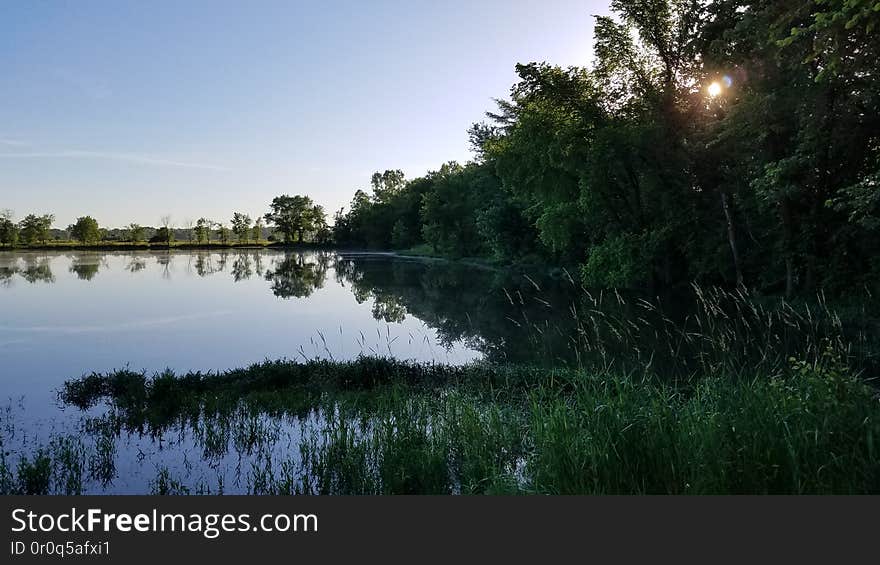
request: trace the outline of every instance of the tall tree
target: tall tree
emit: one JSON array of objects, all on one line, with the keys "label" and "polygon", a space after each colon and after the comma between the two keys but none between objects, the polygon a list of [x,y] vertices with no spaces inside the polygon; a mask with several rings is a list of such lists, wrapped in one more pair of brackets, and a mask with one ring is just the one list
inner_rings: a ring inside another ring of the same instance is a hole
[{"label": "tall tree", "polygon": [[843,292],[856,284],[880,283],[880,99],[877,61],[880,56],[880,11],[872,0],[724,0],[706,3],[693,0],[613,0],[611,16],[596,17],[594,55],[590,68],[562,68],[545,63],[517,65],[518,80],[486,124],[477,124],[468,132],[477,158],[465,166],[449,163],[426,176],[406,181],[398,169],[372,175],[372,193],[358,189],[348,210],[335,214],[333,232],[337,244],[370,247],[406,247],[426,242],[445,255],[484,254],[512,261],[529,255],[554,264],[578,265],[586,285],[641,287],[675,286],[694,281],[758,287],[766,291],[811,291],[819,286]]},{"label": "tall tree", "polygon": [[387,170],[382,173],[376,172],[371,176],[371,184],[375,201],[381,203],[387,203],[402,192],[405,186],[405,177],[403,172],[398,169],[393,170]]},{"label": "tall tree", "polygon": [[196,241],[200,244],[205,244],[210,243],[211,228],[213,223],[211,220],[201,217],[196,222],[194,230],[196,237]]},{"label": "tall tree", "polygon": [[79,241],[84,244],[90,244],[97,243],[101,238],[101,232],[97,221],[92,216],[84,216],[78,218],[75,223],[68,227],[69,232],[71,237]]},{"label": "tall tree", "polygon": [[34,214],[28,214],[19,224],[19,231],[21,239],[28,245],[32,245],[38,242],[45,243],[49,240],[51,226],[54,220],[54,215],[49,214],[38,216]]},{"label": "tall tree", "polygon": [[126,229],[127,240],[133,243],[138,243],[144,240],[145,234],[145,228],[140,225],[136,223],[130,223]]},{"label": "tall tree", "polygon": [[265,220],[274,225],[284,236],[286,243],[304,242],[306,234],[313,231],[319,218],[326,224],[322,208],[317,209],[311,198],[300,195],[291,196],[287,195],[275,197],[270,205],[270,212],[264,215]]},{"label": "tall tree", "polygon": [[250,226],[252,221],[249,215],[239,212],[235,212],[231,221],[232,231],[238,238],[240,243],[247,243],[250,232]]},{"label": "tall tree", "polygon": [[13,220],[14,216],[12,210],[5,209],[0,211],[0,244],[8,246],[14,246],[18,243],[19,231],[18,227]]}]

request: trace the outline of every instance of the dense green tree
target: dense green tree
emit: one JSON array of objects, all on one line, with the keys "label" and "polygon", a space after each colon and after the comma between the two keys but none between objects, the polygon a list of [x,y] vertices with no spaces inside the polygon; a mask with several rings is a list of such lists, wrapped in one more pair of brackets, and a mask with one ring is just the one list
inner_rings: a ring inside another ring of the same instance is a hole
[{"label": "dense green tree", "polygon": [[405,181],[398,170],[372,175],[372,194],[358,190],[348,211],[336,214],[333,236],[339,244],[398,248],[427,243],[438,253],[455,256],[479,254],[512,261],[533,257],[555,265],[580,266],[583,283],[593,286],[674,286],[694,281],[749,286],[790,293],[823,287],[843,292],[854,283],[877,283],[880,278],[880,179],[880,12],[871,0],[824,0],[798,1],[728,0],[708,3],[661,0],[613,0],[612,15],[595,18],[594,55],[590,68],[561,68],[543,62],[517,65],[518,81],[485,124],[476,124],[469,132],[476,160],[464,166],[451,163],[421,178]]},{"label": "dense green tree", "polygon": [[156,230],[154,235],[150,238],[149,243],[159,243],[164,244],[169,247],[175,240],[174,230],[164,226],[156,229]]},{"label": "dense green tree", "polygon": [[239,212],[235,212],[231,221],[232,231],[238,238],[240,243],[247,243],[251,230],[251,225],[252,221],[249,215]]},{"label": "dense green tree", "polygon": [[478,165],[463,167],[457,163],[451,162],[442,166],[438,171],[431,174],[434,184],[433,190],[425,195],[423,200],[422,215],[423,222],[422,233],[425,240],[435,250],[454,256],[478,256],[486,251],[485,242],[478,229],[477,216],[486,193],[498,189],[499,185],[493,171],[486,167]]},{"label": "dense green tree", "polygon": [[18,243],[19,231],[18,227],[13,220],[14,216],[11,210],[8,209],[0,211],[0,244],[7,246],[14,246]]},{"label": "dense green tree", "polygon": [[394,170],[387,170],[383,173],[375,172],[371,178],[371,184],[375,201],[381,203],[389,203],[404,190],[406,184],[404,174],[400,169]]},{"label": "dense green tree", "polygon": [[[375,172],[371,178],[372,195],[360,190],[355,193],[349,212],[342,221],[337,217],[336,237],[338,241],[362,247],[379,248],[388,248],[394,246],[393,237],[394,226],[401,217],[400,205],[407,188],[407,184],[401,171],[397,170],[387,170],[383,173]],[[399,235],[403,228],[398,228]]]},{"label": "dense green tree", "polygon": [[130,223],[126,229],[126,239],[133,243],[138,243],[144,240],[146,231],[144,227],[136,223]]},{"label": "dense green tree", "polygon": [[360,189],[355,194],[348,212],[341,210],[336,213],[334,219],[333,238],[337,243],[359,247],[404,249],[423,243],[422,230],[422,208],[424,196],[434,190],[434,178],[430,175],[406,181],[400,170],[387,170],[383,173],[375,172],[371,178],[372,195]]},{"label": "dense green tree", "polygon": [[304,242],[309,238],[313,238],[319,232],[326,229],[326,217],[322,207],[316,205],[310,197],[299,195],[292,196],[286,195],[275,197],[270,205],[270,212],[264,216],[266,221],[276,226],[277,230],[282,233],[287,243]]},{"label": "dense green tree", "polygon": [[201,217],[196,222],[194,230],[197,243],[202,244],[210,243],[211,228],[213,223],[211,220]]},{"label": "dense green tree", "polygon": [[332,237],[326,219],[326,213],[322,205],[313,205],[306,214],[307,218],[306,223],[306,236],[314,243],[324,244],[330,241]]},{"label": "dense green tree", "polygon": [[92,216],[84,216],[78,218],[75,223],[68,227],[68,232],[72,238],[84,244],[94,244],[101,240],[101,231],[97,221]]},{"label": "dense green tree", "polygon": [[45,243],[49,240],[51,226],[55,216],[50,214],[39,216],[33,214],[29,214],[19,222],[19,231],[20,237],[26,244],[31,245],[38,243]]},{"label": "dense green tree", "polygon": [[558,257],[576,259],[583,255],[582,243],[585,235],[585,226],[577,205],[581,192],[581,180],[587,173],[589,141],[593,129],[592,116],[598,112],[593,94],[595,90],[586,71],[531,64],[516,67],[521,79],[511,90],[511,102],[499,102],[499,112],[489,115],[504,134],[490,140],[484,150],[494,161],[504,187],[518,200],[526,204],[525,212],[544,246]]},{"label": "dense green tree", "polygon": [[756,274],[751,277],[769,288],[783,287],[788,294],[821,286],[842,288],[876,277],[878,234],[871,220],[876,214],[878,158],[878,96],[877,57],[880,47],[874,28],[878,16],[867,11],[863,2],[788,2],[771,3],[749,2],[712,4],[703,33],[707,66],[718,69],[735,69],[733,86],[723,97],[729,99],[727,112],[717,127],[717,139],[726,145],[720,164],[741,174],[739,197],[746,203],[756,202],[749,216],[740,221],[764,230],[755,238],[768,244],[743,255]]}]

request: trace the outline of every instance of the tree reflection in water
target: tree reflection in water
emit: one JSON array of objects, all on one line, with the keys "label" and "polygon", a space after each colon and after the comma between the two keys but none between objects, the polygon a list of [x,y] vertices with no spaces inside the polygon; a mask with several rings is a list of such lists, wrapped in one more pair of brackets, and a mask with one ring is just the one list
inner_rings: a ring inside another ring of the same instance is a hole
[{"label": "tree reflection in water", "polygon": [[[349,289],[358,303],[369,303],[374,320],[389,324],[402,323],[410,315],[435,331],[437,345],[448,348],[459,342],[481,352],[491,361],[534,361],[537,349],[557,360],[566,355],[566,317],[547,305],[559,303],[551,285],[542,284],[540,294],[528,279],[510,272],[444,262],[403,259],[381,254],[318,251],[281,253],[256,249],[237,251],[160,252],[126,255],[121,268],[131,273],[157,268],[164,279],[171,279],[175,264],[182,261],[189,276],[208,277],[226,274],[238,283],[256,278],[267,281],[270,293],[281,299],[305,299],[324,286],[329,275],[339,285]],[[23,253],[11,254],[0,254],[0,286],[10,286],[18,278],[31,283],[56,281],[51,267],[52,261],[64,255]],[[85,253],[70,256],[69,272],[81,280],[91,281],[103,270],[112,268],[107,254]]]},{"label": "tree reflection in water", "polygon": [[50,264],[51,257],[47,255],[40,256],[40,255],[25,254],[23,257],[23,266],[18,270],[18,274],[28,282],[31,283],[41,282],[48,283],[55,283],[55,277],[51,269]]},{"label": "tree reflection in water", "polygon": [[271,289],[274,295],[284,299],[309,297],[314,291],[323,287],[331,260],[332,254],[326,252],[308,253],[300,253],[288,254],[270,270],[266,272],[265,279],[271,283]]},{"label": "tree reflection in water", "polygon": [[78,279],[83,280],[90,281],[97,275],[103,261],[102,256],[94,253],[84,253],[71,256],[71,264],[69,268],[70,272],[76,274]]}]

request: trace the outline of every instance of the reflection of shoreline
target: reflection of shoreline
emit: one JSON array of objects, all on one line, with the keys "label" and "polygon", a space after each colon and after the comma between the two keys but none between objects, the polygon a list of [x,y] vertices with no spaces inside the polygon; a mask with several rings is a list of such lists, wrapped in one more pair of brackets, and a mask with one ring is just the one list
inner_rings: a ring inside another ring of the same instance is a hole
[{"label": "reflection of shoreline", "polygon": [[27,254],[22,254],[19,256],[14,256],[8,261],[0,261],[0,285],[5,286],[10,286],[16,275],[20,277],[31,284],[39,282],[52,283],[56,281],[50,265],[53,256],[49,255]]},{"label": "reflection of shoreline", "polygon": [[[311,251],[289,252],[254,248],[248,249],[197,250],[184,252],[163,250],[139,252],[30,253],[0,254],[0,285],[10,286],[10,280],[55,283],[53,268],[59,269],[58,260],[65,258],[71,261],[63,269],[86,283],[100,278],[103,272],[113,270],[135,276],[145,273],[159,274],[162,278],[230,276],[234,284],[253,279],[267,281],[269,292],[281,299],[306,299],[325,285],[331,273],[336,283],[351,292],[357,302],[370,304],[372,318],[389,325],[401,323],[410,315],[435,331],[437,344],[443,348],[461,342],[495,360],[514,360],[532,349],[524,341],[528,335],[509,320],[520,315],[525,306],[519,303],[512,310],[504,291],[527,293],[529,283],[517,281],[508,272],[477,268],[445,261],[431,261],[388,253]],[[176,323],[192,317],[205,317],[201,314],[104,326],[36,326],[29,328],[0,327],[0,332],[52,333],[61,335],[118,331],[130,331]],[[533,302],[526,309],[530,318],[537,320],[548,313],[542,305]]]}]

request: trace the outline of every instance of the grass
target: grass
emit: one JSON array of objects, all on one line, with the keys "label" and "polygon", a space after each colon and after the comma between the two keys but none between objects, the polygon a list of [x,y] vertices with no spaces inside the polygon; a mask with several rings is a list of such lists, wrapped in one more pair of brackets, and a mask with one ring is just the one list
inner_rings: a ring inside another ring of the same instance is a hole
[{"label": "grass", "polygon": [[[679,384],[627,376],[480,364],[462,367],[405,363],[388,359],[364,358],[351,362],[268,362],[216,375],[162,373],[149,378],[141,374],[122,371],[70,381],[62,393],[63,401],[84,407],[106,400],[118,428],[156,434],[185,421],[202,432],[202,447],[209,448],[213,437],[233,436],[259,454],[248,475],[248,492],[277,494],[524,493],[799,493],[880,493],[880,457],[873,443],[880,432],[880,410],[874,389],[851,375],[832,355],[821,364],[792,362],[785,374],[747,378],[710,377]],[[317,417],[320,424],[304,429],[298,445],[280,457],[272,455],[270,433],[256,414],[304,419]],[[189,489],[163,468],[151,486],[154,492],[184,492]]]},{"label": "grass", "polygon": [[43,495],[53,493],[68,495],[82,494],[85,480],[85,446],[78,437],[70,435],[61,435],[52,439],[47,446],[40,446],[29,455],[21,455],[16,463],[9,461],[9,453],[4,450],[0,441],[0,494],[35,495]]},{"label": "grass", "polygon": [[[877,324],[876,313],[856,312],[844,322],[822,294],[795,302],[752,295],[745,291],[691,286],[689,296],[679,297],[680,302],[694,304],[683,313],[673,311],[659,299],[651,300],[614,291],[592,291],[580,288],[580,301],[572,301],[566,310],[541,299],[541,289],[533,282],[537,292],[530,299],[546,304],[547,314],[539,320],[527,317],[522,294],[506,295],[512,306],[523,305],[522,316],[512,320],[528,334],[530,349],[551,358],[553,345],[561,335],[567,343],[567,353],[575,357],[574,365],[594,372],[610,372],[686,380],[715,375],[734,377],[754,375],[775,375],[786,370],[793,359],[817,363],[830,352],[855,372],[875,372],[880,368],[879,347],[870,330]],[[873,296],[863,296],[864,303],[873,302]],[[577,284],[566,274],[572,285]]]},{"label": "grass", "polygon": [[[0,493],[75,493],[106,488],[116,479],[121,446],[145,438],[173,458],[153,463],[155,473],[141,491],[168,494],[243,492],[258,494],[729,494],[880,493],[880,457],[874,442],[880,432],[880,402],[872,378],[876,372],[876,350],[867,321],[850,334],[820,294],[815,303],[768,303],[739,291],[693,288],[698,308],[674,320],[658,303],[584,290],[583,301],[570,305],[566,336],[578,363],[554,367],[482,362],[464,366],[411,363],[373,356],[344,361],[314,359],[269,361],[220,373],[143,373],[126,370],[92,374],[68,381],[59,393],[62,403],[84,410],[83,430],[19,451],[4,448],[6,432],[0,431]],[[543,339],[558,329],[525,315],[516,321],[528,333],[531,347],[540,353]],[[507,295],[512,306],[528,302],[518,290]],[[551,319],[563,320],[550,303],[545,302]],[[8,412],[0,430],[14,430]]]}]

